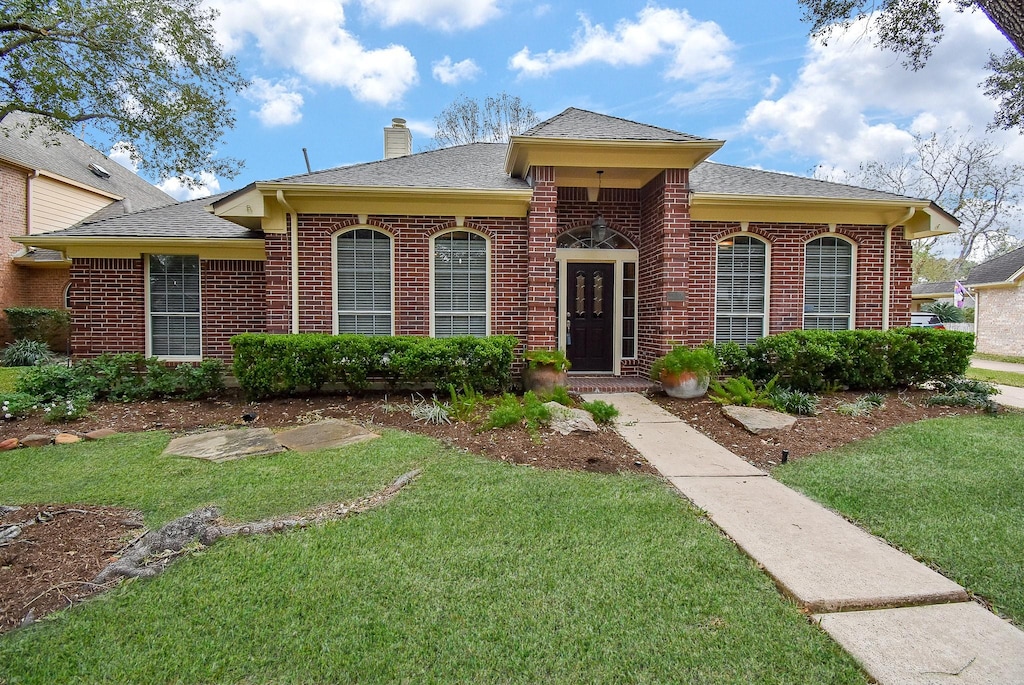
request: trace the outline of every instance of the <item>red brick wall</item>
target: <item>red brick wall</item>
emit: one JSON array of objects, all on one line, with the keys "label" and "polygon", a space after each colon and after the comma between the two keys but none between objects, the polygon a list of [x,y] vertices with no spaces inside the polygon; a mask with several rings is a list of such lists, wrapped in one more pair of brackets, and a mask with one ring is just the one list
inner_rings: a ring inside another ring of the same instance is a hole
[{"label": "red brick wall", "polygon": [[526,344],[527,348],[550,349],[557,347],[557,277],[556,246],[558,230],[558,195],[553,167],[534,167],[532,171],[533,193],[528,220],[528,258],[527,331]]},{"label": "red brick wall", "polygon": [[[790,224],[750,224],[749,233],[765,240],[770,245],[769,335],[801,328],[803,324],[803,266],[805,243],[815,238],[829,235],[827,226]],[[714,334],[715,267],[717,242],[729,235],[740,232],[740,224],[724,222],[693,222],[691,243],[692,265],[689,304],[692,318],[686,342],[694,344],[711,339]],[[882,322],[883,226],[841,226],[836,227],[837,234],[850,240],[855,246],[855,327],[880,329]],[[890,303],[890,326],[909,325],[911,258],[910,244],[897,228],[893,238],[892,299]]]},{"label": "red brick wall", "polygon": [[[27,173],[23,170],[0,163],[0,309],[20,303],[19,280],[18,268],[11,262],[11,258],[21,250],[22,246],[10,240],[12,236],[24,235],[27,231]],[[0,312],[0,342],[5,342],[11,338],[5,315]]]},{"label": "red brick wall", "polygon": [[[77,358],[96,356],[103,353],[146,352],[146,316],[144,263],[142,259],[75,259],[71,268],[72,355]],[[203,357],[216,357],[230,362],[232,355],[228,339],[238,333],[264,330],[265,321],[265,296],[263,263],[254,261],[202,260],[200,265],[203,326]]]},{"label": "red brick wall", "polygon": [[266,312],[263,262],[242,260],[200,260],[201,283],[203,358],[219,358],[229,363],[234,355],[229,340],[234,335],[246,332],[261,332],[265,330]]},{"label": "red brick wall", "polygon": [[[348,215],[299,215],[300,293],[300,331],[333,332],[332,236],[342,230],[362,225],[378,228],[393,237],[394,267],[395,335],[430,335],[430,240],[432,236],[451,230],[471,230],[489,238],[491,271],[490,328],[492,334],[512,334],[525,341],[527,314],[527,228],[525,219],[510,218],[466,217],[461,228],[452,218],[395,216],[370,216],[363,225],[357,217]],[[279,266],[271,263],[271,250],[268,249],[267,274]]]},{"label": "red brick wall", "polygon": [[71,268],[71,288],[70,293],[73,357],[92,357],[104,353],[135,352],[144,354],[146,350],[145,293],[143,261],[139,259],[74,259]]}]

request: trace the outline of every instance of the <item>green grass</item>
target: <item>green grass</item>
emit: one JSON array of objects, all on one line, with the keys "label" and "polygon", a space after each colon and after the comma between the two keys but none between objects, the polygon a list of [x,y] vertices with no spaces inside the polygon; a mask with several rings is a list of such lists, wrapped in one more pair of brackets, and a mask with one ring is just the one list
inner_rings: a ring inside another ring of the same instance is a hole
[{"label": "green grass", "polygon": [[1024,374],[1019,373],[978,368],[970,367],[966,373],[967,377],[987,382],[1019,387],[1024,387]]},{"label": "green grass", "polygon": [[975,352],[972,356],[979,359],[993,361],[1024,364],[1024,357],[1020,356],[1004,355],[1000,355]]},{"label": "green grass", "polygon": [[0,477],[0,503],[61,500],[139,506],[154,525],[207,502],[221,502],[229,516],[242,519],[295,510],[318,501],[346,499],[378,488],[415,466],[424,473],[385,507],[344,521],[268,537],[230,539],[174,564],[157,579],[133,582],[0,640],[0,682],[179,682],[183,683],[426,682],[525,682],[864,683],[856,664],[780,595],[766,576],[658,478],[533,470],[454,453],[423,437],[387,431],[381,439],[349,448],[302,455],[288,453],[216,465],[160,455],[166,435],[144,434],[91,443],[8,453]]},{"label": "green grass", "polygon": [[16,382],[26,367],[4,367],[0,366],[0,393],[7,393],[14,392]]},{"label": "green grass", "polygon": [[989,600],[1000,612],[1024,626],[1024,452],[1019,448],[1024,431],[1024,414],[1007,414],[931,420],[899,427],[869,440],[776,469],[774,474],[780,481],[799,489],[922,560],[932,564],[972,592]]}]

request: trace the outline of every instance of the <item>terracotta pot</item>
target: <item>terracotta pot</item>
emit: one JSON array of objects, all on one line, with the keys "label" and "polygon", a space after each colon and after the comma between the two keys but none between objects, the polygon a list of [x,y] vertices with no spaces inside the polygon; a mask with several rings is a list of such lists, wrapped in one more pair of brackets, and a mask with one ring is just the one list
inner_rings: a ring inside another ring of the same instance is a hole
[{"label": "terracotta pot", "polygon": [[699,375],[692,371],[672,372],[662,370],[660,374],[660,381],[664,390],[670,397],[686,399],[700,397],[706,393],[710,382],[710,374]]},{"label": "terracotta pot", "polygon": [[563,371],[557,371],[553,365],[543,363],[532,368],[528,365],[523,369],[522,376],[524,391],[532,391],[539,395],[548,395],[552,393],[555,387],[564,387],[567,383],[567,373]]}]

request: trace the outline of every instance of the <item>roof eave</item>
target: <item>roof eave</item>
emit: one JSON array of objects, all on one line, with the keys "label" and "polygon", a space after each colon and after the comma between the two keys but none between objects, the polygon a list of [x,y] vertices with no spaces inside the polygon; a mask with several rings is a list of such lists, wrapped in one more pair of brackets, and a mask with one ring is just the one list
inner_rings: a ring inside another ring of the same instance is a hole
[{"label": "roof eave", "polygon": [[113,236],[74,236],[51,234],[16,236],[12,240],[23,245],[57,250],[68,260],[75,258],[139,258],[146,254],[196,254],[205,259],[231,259],[265,261],[264,239],[260,238],[161,237]]},{"label": "roof eave", "polygon": [[530,136],[513,136],[509,142],[505,162],[505,172],[516,178],[525,178],[532,166],[574,167],[641,168],[647,169],[692,168],[704,161],[724,145],[725,141],[708,139],[692,141],[564,138],[550,138]]}]

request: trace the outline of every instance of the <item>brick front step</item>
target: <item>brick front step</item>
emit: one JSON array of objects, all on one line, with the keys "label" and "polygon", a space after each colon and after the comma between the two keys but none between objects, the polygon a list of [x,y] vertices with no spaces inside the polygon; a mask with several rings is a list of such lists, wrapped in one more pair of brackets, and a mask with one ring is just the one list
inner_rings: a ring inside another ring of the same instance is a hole
[{"label": "brick front step", "polygon": [[582,376],[570,375],[568,379],[568,390],[578,393],[614,393],[655,391],[659,389],[660,385],[644,378],[636,377],[608,376]]}]

